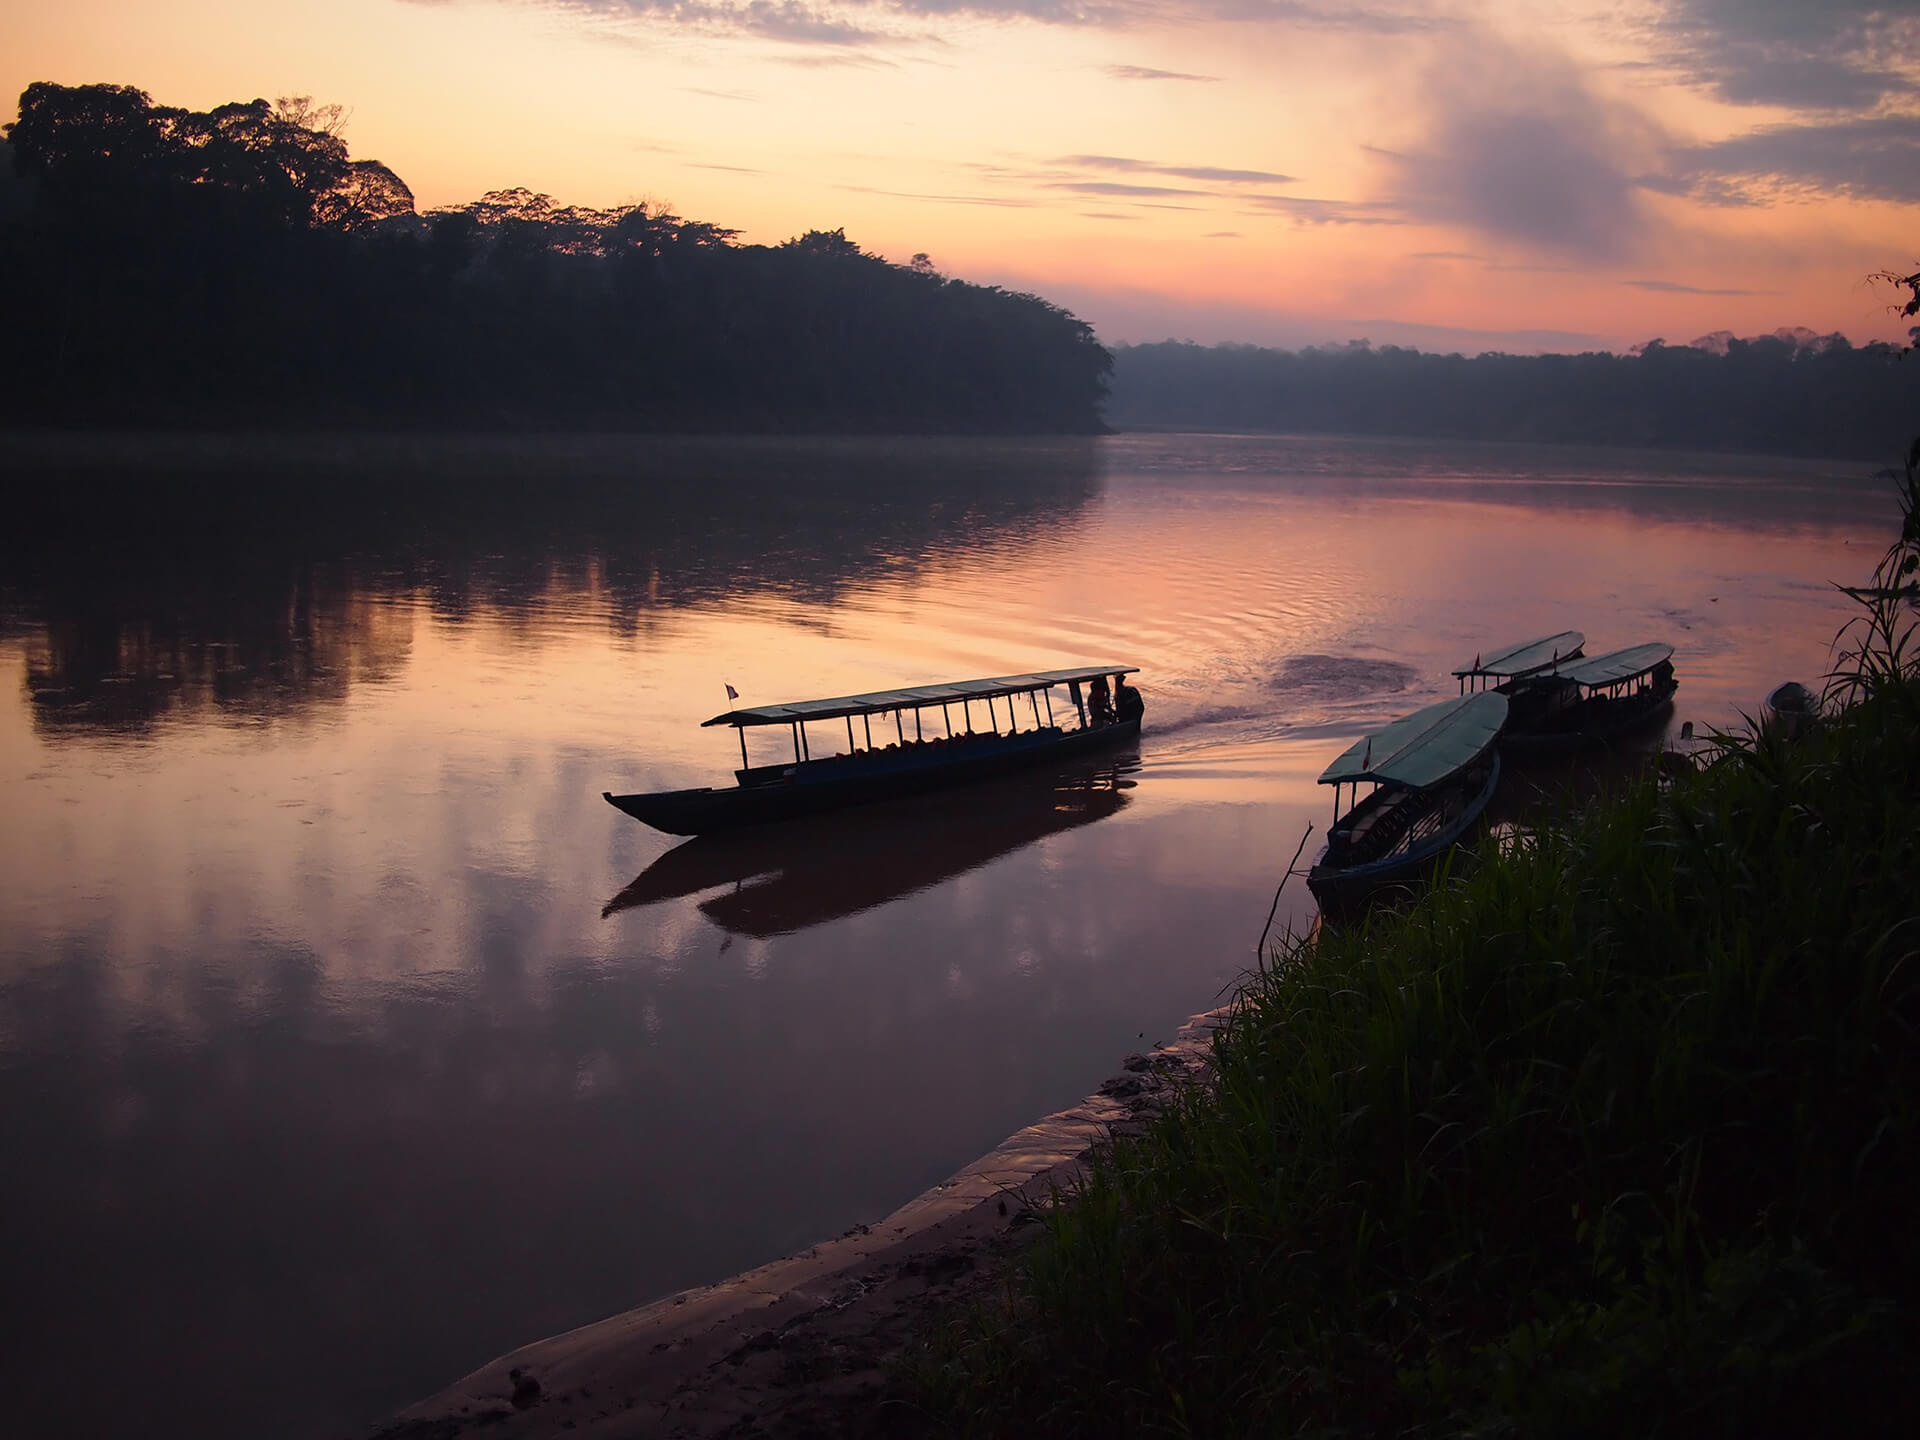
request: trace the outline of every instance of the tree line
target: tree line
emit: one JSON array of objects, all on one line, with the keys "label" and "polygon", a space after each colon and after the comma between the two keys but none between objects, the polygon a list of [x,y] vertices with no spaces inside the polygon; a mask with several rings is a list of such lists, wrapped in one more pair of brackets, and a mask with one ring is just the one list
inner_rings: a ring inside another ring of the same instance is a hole
[{"label": "tree line", "polygon": [[903,267],[863,251],[840,230],[812,231],[775,246],[741,244],[735,231],[642,203],[605,209],[561,205],[522,188],[491,193],[471,204],[420,214],[406,182],[379,161],[353,159],[340,133],[342,111],[301,98],[236,102],[201,113],[161,105],[129,85],[29,85],[0,150],[0,265],[13,344],[0,348],[0,423],[19,425],[454,426],[717,431],[1096,432],[1112,360],[1085,323],[1041,298],[941,276],[923,255]]},{"label": "tree line", "polygon": [[1674,447],[1878,459],[1902,453],[1920,414],[1920,361],[1900,362],[1901,348],[1879,342],[1855,348],[1844,336],[1783,332],[1746,341],[1722,334],[1681,346],[1655,340],[1627,354],[1438,354],[1364,343],[1297,351],[1175,342],[1117,347],[1108,420],[1118,428],[1322,433]]}]

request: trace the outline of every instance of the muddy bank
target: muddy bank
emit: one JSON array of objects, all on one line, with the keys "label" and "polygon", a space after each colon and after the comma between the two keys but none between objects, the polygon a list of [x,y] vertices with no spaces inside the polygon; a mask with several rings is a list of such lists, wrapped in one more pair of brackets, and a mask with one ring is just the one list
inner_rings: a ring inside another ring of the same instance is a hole
[{"label": "muddy bank", "polygon": [[1181,1086],[1203,1074],[1224,1009],[1194,1017],[1171,1043],[1130,1059],[1096,1094],[1021,1131],[989,1154],[880,1221],[712,1286],[699,1287],[505,1354],[374,1429],[375,1440],[447,1440],[479,1432],[491,1437],[684,1437],[897,1433],[915,1426],[908,1402],[888,1390],[887,1365],[932,1306],[988,1286],[1037,1231],[1034,1207],[1073,1177],[1086,1153],[1109,1132],[1139,1124]]}]

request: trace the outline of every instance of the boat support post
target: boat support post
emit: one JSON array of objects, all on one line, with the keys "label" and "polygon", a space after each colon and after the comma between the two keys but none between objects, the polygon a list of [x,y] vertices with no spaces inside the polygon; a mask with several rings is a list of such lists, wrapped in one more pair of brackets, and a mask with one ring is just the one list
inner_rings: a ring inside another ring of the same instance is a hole
[{"label": "boat support post", "polygon": [[794,758],[797,765],[802,759],[799,724],[796,720],[792,725],[792,731],[794,751]]},{"label": "boat support post", "polygon": [[745,726],[736,726],[737,735],[740,743],[742,758],[742,770],[751,769],[749,762],[747,748],[745,742]]},{"label": "boat support post", "polygon": [[1089,728],[1086,709],[1079,682],[1072,680],[1069,684],[1070,692],[1080,716],[1082,730]]}]

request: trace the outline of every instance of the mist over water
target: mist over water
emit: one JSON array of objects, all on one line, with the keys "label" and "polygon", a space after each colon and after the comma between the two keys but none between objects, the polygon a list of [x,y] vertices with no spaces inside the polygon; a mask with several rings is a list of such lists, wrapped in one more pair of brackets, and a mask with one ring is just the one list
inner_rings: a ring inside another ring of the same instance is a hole
[{"label": "mist over water", "polygon": [[[1040,1115],[1067,1104],[1233,985],[1304,824],[1327,820],[1317,772],[1359,730],[1455,691],[1449,671],[1502,642],[1578,627],[1591,653],[1658,638],[1676,645],[1677,723],[1727,724],[1782,678],[1817,681],[1846,604],[1829,583],[1863,577],[1891,533],[1891,493],[1862,472],[1817,464],[1556,448],[1126,435],[1099,442],[677,442],[610,440],[99,442],[84,456],[50,445],[0,461],[16,499],[0,561],[0,1143],[9,1159],[0,1225],[13,1238],[0,1367],[18,1433],[285,1434],[342,1434],[514,1345],[761,1262],[885,1213]],[[721,846],[678,846],[603,805],[599,793],[724,782],[739,758],[731,733],[698,728],[727,698],[760,703],[1109,659],[1137,663],[1148,715],[1139,754]],[[1290,884],[1280,919],[1306,924],[1311,900]]]}]

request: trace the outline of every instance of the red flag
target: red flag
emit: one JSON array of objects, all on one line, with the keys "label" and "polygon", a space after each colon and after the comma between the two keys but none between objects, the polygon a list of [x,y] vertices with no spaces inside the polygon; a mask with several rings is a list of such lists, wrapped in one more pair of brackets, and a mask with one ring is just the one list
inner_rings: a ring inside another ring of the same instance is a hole
[{"label": "red flag", "polygon": [[1371,746],[1371,737],[1368,737],[1362,763],[1362,770],[1370,768]]},{"label": "red flag", "polygon": [[738,692],[729,683],[724,685],[729,701],[737,700],[739,696]]},{"label": "red flag", "polygon": [[1477,672],[1481,666],[1481,656],[1479,652],[1476,652],[1472,668]]}]

